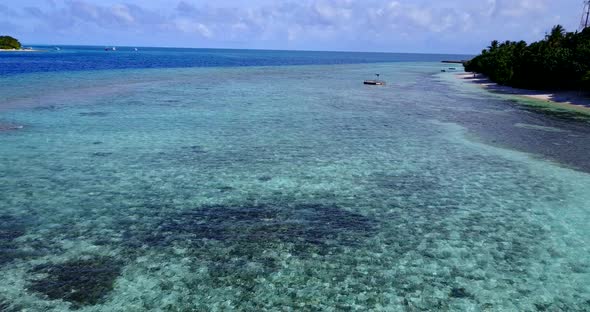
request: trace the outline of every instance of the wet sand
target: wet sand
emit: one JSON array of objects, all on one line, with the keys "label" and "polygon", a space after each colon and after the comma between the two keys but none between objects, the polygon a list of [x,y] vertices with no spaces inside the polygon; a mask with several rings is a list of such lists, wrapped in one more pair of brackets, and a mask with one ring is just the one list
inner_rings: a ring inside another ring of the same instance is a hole
[{"label": "wet sand", "polygon": [[551,103],[558,104],[563,107],[563,105],[571,106],[573,108],[579,109],[581,108],[590,110],[590,96],[584,92],[568,91],[540,91],[514,88],[507,86],[503,86],[493,82],[486,77],[480,74],[466,73],[462,73],[455,75],[460,79],[476,84],[490,91],[504,94],[513,95],[530,99],[543,101]]}]

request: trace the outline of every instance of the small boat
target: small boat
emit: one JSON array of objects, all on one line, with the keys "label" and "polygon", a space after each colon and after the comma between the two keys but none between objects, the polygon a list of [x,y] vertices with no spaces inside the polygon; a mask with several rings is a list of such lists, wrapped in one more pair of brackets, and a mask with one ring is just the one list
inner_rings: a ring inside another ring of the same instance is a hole
[{"label": "small boat", "polygon": [[138,49],[136,48],[134,48],[134,51],[138,51]]},{"label": "small boat", "polygon": [[448,72],[444,69],[442,69],[441,72],[446,73],[444,72]]},{"label": "small boat", "polygon": [[62,50],[58,47],[53,48],[57,51],[58,51]]},{"label": "small boat", "polygon": [[[386,85],[385,81],[379,80],[380,79],[378,79],[373,80],[365,80],[364,83],[366,85],[373,85],[382,86]],[[374,75],[378,78],[380,77],[380,74],[376,74]]]},{"label": "small boat", "polygon": [[365,80],[364,83],[366,85],[373,85],[384,86],[386,83],[384,81],[376,80]]}]

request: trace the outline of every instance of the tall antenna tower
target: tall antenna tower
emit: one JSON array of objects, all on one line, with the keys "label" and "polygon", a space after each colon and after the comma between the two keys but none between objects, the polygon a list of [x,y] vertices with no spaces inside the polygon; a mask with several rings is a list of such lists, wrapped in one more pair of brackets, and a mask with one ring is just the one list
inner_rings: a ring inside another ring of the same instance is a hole
[{"label": "tall antenna tower", "polygon": [[590,26],[590,0],[588,1],[584,1],[584,4],[583,13],[580,25],[580,31],[581,31]]}]

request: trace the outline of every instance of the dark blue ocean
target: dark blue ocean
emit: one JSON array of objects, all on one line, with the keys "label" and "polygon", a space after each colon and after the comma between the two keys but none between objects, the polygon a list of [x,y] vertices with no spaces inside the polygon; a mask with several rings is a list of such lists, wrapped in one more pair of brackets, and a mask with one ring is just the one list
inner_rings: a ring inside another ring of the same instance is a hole
[{"label": "dark blue ocean", "polygon": [[327,65],[396,62],[437,62],[443,60],[461,60],[471,57],[464,55],[401,54],[397,53],[330,52],[251,50],[207,49],[172,48],[138,48],[138,52],[132,47],[118,47],[116,51],[105,51],[105,47],[75,46],[60,46],[58,50],[51,46],[41,46],[34,49],[44,50],[40,52],[4,53],[0,54],[0,75],[39,72],[101,70],[155,68],[214,67],[262,66],[309,65]]}]

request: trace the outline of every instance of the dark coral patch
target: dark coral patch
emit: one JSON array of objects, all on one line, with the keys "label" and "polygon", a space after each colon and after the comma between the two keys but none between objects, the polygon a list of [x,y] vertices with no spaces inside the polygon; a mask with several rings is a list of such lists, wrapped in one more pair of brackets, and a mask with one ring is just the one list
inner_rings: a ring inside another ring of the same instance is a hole
[{"label": "dark coral patch", "polygon": [[78,115],[83,116],[100,117],[104,117],[109,115],[109,113],[105,112],[83,112],[85,113],[81,113]]},{"label": "dark coral patch", "polygon": [[0,217],[0,242],[10,241],[21,236],[25,234],[25,226],[23,222],[12,216],[5,215]]},{"label": "dark coral patch", "polygon": [[12,216],[5,215],[0,217],[0,265],[7,263],[13,260],[17,257],[18,253],[18,246],[15,241],[18,237],[25,235],[26,231],[26,227],[24,223],[20,220]]},{"label": "dark coral patch", "polygon": [[12,310],[9,310],[10,306],[10,305],[7,300],[0,298],[0,311],[10,311]]},{"label": "dark coral patch", "polygon": [[165,245],[176,242],[197,242],[201,240],[214,240],[232,244],[265,246],[279,242],[285,242],[300,245],[322,246],[333,245],[353,245],[375,234],[379,223],[372,218],[334,206],[315,205],[279,206],[274,205],[230,206],[208,206],[193,210],[183,211],[161,222],[152,233],[143,238],[144,243],[152,244]]},{"label": "dark coral patch", "polygon": [[471,297],[471,294],[467,292],[468,291],[464,288],[452,288],[450,292],[449,296],[453,298],[467,298]]},{"label": "dark coral patch", "polygon": [[191,153],[200,154],[206,153],[206,150],[202,147],[198,145],[194,145],[190,146],[186,146],[182,148],[184,149],[191,152]]},{"label": "dark coral patch", "polygon": [[221,192],[230,192],[234,190],[235,190],[235,188],[230,186],[220,186],[216,188]]},{"label": "dark coral patch", "polygon": [[97,157],[106,157],[111,155],[114,153],[108,152],[96,152],[92,153],[92,156]]},{"label": "dark coral patch", "polygon": [[55,111],[59,109],[57,106],[53,105],[45,105],[47,106],[42,106],[34,107],[33,110],[38,111]]},{"label": "dark coral patch", "polygon": [[17,305],[4,298],[0,297],[0,311],[3,312],[18,312],[27,311],[22,307]]},{"label": "dark coral patch", "polygon": [[328,206],[313,204],[309,205],[298,206],[297,211],[304,219],[308,221],[313,231],[311,232],[313,237],[323,239],[335,239],[341,242],[353,243],[355,239],[363,238],[367,238],[371,235],[375,234],[378,225],[376,220],[363,215],[345,210],[335,206]]},{"label": "dark coral patch", "polygon": [[115,282],[121,271],[122,267],[121,263],[110,258],[103,257],[99,257],[88,260],[74,260],[69,262],[57,264],[50,264],[37,266],[33,271],[38,274],[41,273],[44,277],[31,282],[28,289],[42,294],[53,300],[61,299],[73,303],[76,307],[99,304],[112,290]]}]

